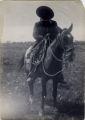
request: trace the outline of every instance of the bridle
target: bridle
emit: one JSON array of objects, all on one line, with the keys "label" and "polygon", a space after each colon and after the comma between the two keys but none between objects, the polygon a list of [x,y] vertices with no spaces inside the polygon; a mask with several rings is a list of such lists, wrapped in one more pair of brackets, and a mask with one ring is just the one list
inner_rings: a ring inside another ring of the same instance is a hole
[{"label": "bridle", "polygon": [[[63,34],[64,30],[60,35],[60,32],[57,36],[57,39],[55,40],[59,41],[56,43],[59,44],[62,48],[64,52],[65,53],[66,53],[73,49],[75,47],[72,46],[71,48],[65,49],[63,44],[63,40],[64,36]],[[56,56],[53,52],[52,48],[51,47],[51,52],[56,61],[61,61],[62,62],[64,61],[59,58],[57,57]],[[67,55],[66,54],[66,56],[67,56]]]}]

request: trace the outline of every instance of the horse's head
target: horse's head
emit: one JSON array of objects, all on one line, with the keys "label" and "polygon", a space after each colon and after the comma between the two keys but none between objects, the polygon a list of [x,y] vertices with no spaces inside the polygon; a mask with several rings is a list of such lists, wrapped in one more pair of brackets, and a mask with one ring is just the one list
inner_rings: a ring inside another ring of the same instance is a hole
[{"label": "horse's head", "polygon": [[67,55],[68,54],[69,57],[68,58],[69,61],[73,61],[75,54],[74,55],[74,50],[73,37],[71,33],[73,26],[73,25],[72,23],[70,27],[66,29],[66,28],[62,30],[61,34],[59,36],[60,46],[64,51]]},{"label": "horse's head", "polygon": [[60,41],[62,48],[66,51],[68,51],[73,48],[73,37],[71,33],[73,26],[73,24],[71,24],[71,25],[67,30],[66,28],[62,30],[61,34],[60,35]]}]

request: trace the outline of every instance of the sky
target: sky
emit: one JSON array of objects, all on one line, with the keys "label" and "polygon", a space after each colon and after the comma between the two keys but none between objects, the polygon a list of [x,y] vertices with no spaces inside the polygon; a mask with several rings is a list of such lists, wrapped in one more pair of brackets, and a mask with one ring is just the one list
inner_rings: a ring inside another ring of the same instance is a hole
[{"label": "sky", "polygon": [[2,6],[4,19],[3,24],[2,41],[3,42],[21,42],[30,41],[34,41],[33,34],[33,29],[34,25],[38,20],[39,22],[39,18],[36,14],[36,9],[40,6],[45,5],[51,7],[53,10],[55,15],[53,19],[54,20],[56,21],[59,27],[63,28],[67,28],[69,27],[71,23],[73,23],[73,27],[72,34],[74,36],[74,40],[82,41],[85,40],[85,10],[81,2],[77,1],[43,1],[6,1],[8,2],[3,2],[3,4]]}]

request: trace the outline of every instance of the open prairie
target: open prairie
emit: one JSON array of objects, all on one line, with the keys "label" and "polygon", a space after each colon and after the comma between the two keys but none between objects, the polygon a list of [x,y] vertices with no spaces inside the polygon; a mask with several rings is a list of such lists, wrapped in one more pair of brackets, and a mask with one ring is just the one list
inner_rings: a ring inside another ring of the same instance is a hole
[{"label": "open prairie", "polygon": [[[21,71],[19,72],[17,69],[17,67],[22,56],[25,53],[26,49],[33,43],[3,43],[1,47],[2,52],[1,56],[2,64],[2,78],[1,82],[2,96],[3,103],[2,112],[2,116],[5,120],[5,118],[10,119],[20,119],[24,120],[26,119],[31,120],[36,119],[40,119],[42,118],[38,118],[38,112],[40,111],[41,91],[41,84],[40,79],[36,79],[34,90],[34,99],[33,105],[30,105],[29,102],[29,90],[25,72],[23,67]],[[52,84],[51,80],[48,82],[47,89],[48,94],[46,100],[46,106],[45,111],[46,115],[44,117],[45,120],[82,120],[84,115],[84,91],[85,65],[85,43],[83,42],[78,42],[76,43],[75,44],[75,55],[76,55],[74,60],[73,63],[69,63],[69,65],[67,69],[65,67],[64,73],[63,71],[65,81],[67,81],[69,87],[66,88],[60,84],[58,86],[58,91],[57,100],[59,112],[57,113],[53,113],[52,110],[53,109],[52,106],[53,103],[52,98]]]}]

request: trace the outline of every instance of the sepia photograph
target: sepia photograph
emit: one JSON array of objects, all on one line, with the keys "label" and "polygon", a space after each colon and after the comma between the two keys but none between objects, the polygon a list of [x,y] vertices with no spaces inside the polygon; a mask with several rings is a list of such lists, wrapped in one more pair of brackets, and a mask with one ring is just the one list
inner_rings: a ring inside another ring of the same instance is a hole
[{"label": "sepia photograph", "polygon": [[0,120],[84,120],[84,90],[85,68],[85,7],[81,1],[79,0],[41,1],[16,1],[18,0],[12,1],[7,1],[3,0],[5,1],[0,1]]}]

